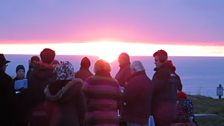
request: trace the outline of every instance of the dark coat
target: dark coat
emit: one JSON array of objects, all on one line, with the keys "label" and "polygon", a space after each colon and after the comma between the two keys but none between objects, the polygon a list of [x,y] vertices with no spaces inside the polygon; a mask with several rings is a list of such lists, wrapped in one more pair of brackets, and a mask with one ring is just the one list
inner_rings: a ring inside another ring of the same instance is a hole
[{"label": "dark coat", "polygon": [[79,78],[75,80],[70,81],[64,80],[66,81],[60,80],[56,81],[49,85],[45,90],[45,95],[48,102],[47,103],[47,110],[49,110],[50,118],[50,126],[84,126],[84,120],[86,109],[86,104],[84,94],[82,90],[82,82]]},{"label": "dark coat", "polygon": [[147,76],[143,70],[142,72],[138,72],[132,75],[129,80],[127,85],[125,87],[123,99],[125,104],[124,106],[123,119],[128,122],[133,123],[144,124],[142,125],[147,124],[148,119],[151,113],[151,105],[152,89],[152,85],[151,81]]},{"label": "dark coat", "polygon": [[14,92],[13,82],[12,78],[8,75],[2,70],[0,70],[0,100],[0,125],[3,126],[11,126],[13,124],[14,114],[13,107],[15,95]]},{"label": "dark coat", "polygon": [[56,74],[53,73],[53,71],[54,67],[52,65],[44,63],[39,63],[34,66],[34,70],[29,74],[30,78],[28,80],[29,85],[28,89],[28,93],[30,97],[29,99],[32,101],[32,105],[31,106],[32,108],[39,105],[40,104],[45,100],[44,89],[45,88],[47,84],[54,82],[56,79]]},{"label": "dark coat", "polygon": [[118,82],[120,86],[125,87],[126,84],[128,79],[131,75],[130,70],[130,64],[125,64],[127,65],[120,66],[120,68],[118,72],[115,77],[115,78]]},{"label": "dark coat", "polygon": [[169,68],[169,66],[165,63],[160,67],[155,69],[156,72],[155,73],[153,76],[152,82],[153,84],[153,102],[152,109],[153,113],[157,126],[168,126],[175,120],[176,112],[176,104],[177,88],[176,84],[174,84],[170,83],[170,76],[172,72]]},{"label": "dark coat", "polygon": [[80,68],[80,70],[75,73],[75,78],[79,78],[83,80],[84,81],[89,77],[94,75],[88,70],[90,69],[86,68]]}]

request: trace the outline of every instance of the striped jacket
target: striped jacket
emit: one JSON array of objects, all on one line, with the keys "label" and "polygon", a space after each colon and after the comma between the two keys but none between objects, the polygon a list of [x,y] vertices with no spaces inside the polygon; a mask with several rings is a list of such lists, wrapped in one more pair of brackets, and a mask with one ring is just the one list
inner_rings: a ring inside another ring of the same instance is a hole
[{"label": "striped jacket", "polygon": [[110,77],[100,76],[96,75],[89,78],[88,78],[83,87],[87,102],[87,106],[86,121],[87,126],[101,126],[105,125],[110,126],[118,126],[118,114],[119,106],[121,95],[118,82],[114,79]]}]

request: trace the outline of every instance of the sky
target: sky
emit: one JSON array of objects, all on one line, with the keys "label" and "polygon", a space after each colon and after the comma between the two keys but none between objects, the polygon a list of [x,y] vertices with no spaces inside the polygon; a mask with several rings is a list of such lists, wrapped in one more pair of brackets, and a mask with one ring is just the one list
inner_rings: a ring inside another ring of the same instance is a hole
[{"label": "sky", "polygon": [[[162,44],[177,45],[213,46],[220,47],[219,54],[224,56],[224,52],[222,52],[224,45],[224,0],[0,0],[0,43],[2,47],[6,44],[37,44],[86,43],[105,41],[117,41],[127,43],[139,43],[159,45]],[[10,45],[6,46],[10,49]]]}]

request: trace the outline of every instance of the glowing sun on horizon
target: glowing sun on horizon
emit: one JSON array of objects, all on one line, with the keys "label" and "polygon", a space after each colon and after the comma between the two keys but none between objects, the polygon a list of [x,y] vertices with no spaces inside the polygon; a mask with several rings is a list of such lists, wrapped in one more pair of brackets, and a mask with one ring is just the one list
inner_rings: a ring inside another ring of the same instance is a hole
[{"label": "glowing sun on horizon", "polygon": [[50,48],[56,51],[56,55],[72,55],[91,56],[95,56],[106,61],[110,63],[117,60],[120,53],[125,52],[129,54],[131,56],[152,56],[154,52],[160,49],[164,49],[168,52],[169,56],[224,56],[224,46],[215,46],[193,45],[188,45],[166,44],[155,44],[135,42],[131,42],[111,41],[107,41],[103,40],[105,41],[82,42],[78,43],[74,42],[52,43],[38,44],[40,43],[26,43],[8,44],[4,44],[0,43],[0,53],[11,54],[22,54],[35,55],[39,55],[41,51],[45,48]]}]

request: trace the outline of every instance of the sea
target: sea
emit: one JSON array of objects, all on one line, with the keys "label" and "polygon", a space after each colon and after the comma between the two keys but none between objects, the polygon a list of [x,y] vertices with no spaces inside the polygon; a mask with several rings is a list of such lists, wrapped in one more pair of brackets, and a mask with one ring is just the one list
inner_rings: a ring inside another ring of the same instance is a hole
[{"label": "sea", "polygon": [[[185,57],[179,56],[172,56],[168,58],[173,61],[173,62],[176,67],[176,72],[181,78],[181,79],[183,86],[183,92],[184,90],[187,94],[194,95],[201,95],[210,97],[214,98],[218,98],[216,91],[219,84],[223,85],[224,87],[224,57],[193,57],[183,56]],[[11,61],[8,65],[6,72],[7,73],[11,76],[14,77],[16,72],[16,66],[21,64],[25,66],[27,72],[28,68],[28,64],[29,60],[33,55],[5,55],[6,59]],[[136,60],[138,60],[142,62],[146,70],[147,75],[151,79],[154,73],[154,70],[155,66],[153,57],[149,56],[131,56],[131,60],[132,62]],[[69,55],[57,55],[56,58],[59,61],[69,61],[73,64],[75,71],[79,71],[80,63],[81,59],[85,56]],[[118,71],[119,69],[118,61],[116,60],[112,62],[111,63],[112,70],[111,73],[113,78]],[[91,61],[91,65],[90,69],[93,73],[93,66],[97,59],[98,61],[98,57],[94,56],[87,56]]]}]

